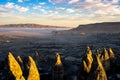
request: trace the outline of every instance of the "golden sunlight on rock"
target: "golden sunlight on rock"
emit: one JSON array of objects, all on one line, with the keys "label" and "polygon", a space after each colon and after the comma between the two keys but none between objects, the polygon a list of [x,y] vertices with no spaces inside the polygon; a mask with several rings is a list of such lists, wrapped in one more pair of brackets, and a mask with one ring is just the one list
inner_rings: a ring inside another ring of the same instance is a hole
[{"label": "golden sunlight on rock", "polygon": [[101,59],[102,61],[107,60],[109,59],[109,55],[107,50],[104,48],[104,50],[102,54]]},{"label": "golden sunlight on rock", "polygon": [[109,48],[109,53],[110,59],[112,59],[116,56],[115,55],[113,51],[112,48]]},{"label": "golden sunlight on rock", "polygon": [[18,56],[17,59],[20,63],[24,63],[23,62],[20,56]]},{"label": "golden sunlight on rock", "polygon": [[96,50],[96,56],[100,58],[101,55],[99,51],[100,50]]},{"label": "golden sunlight on rock", "polygon": [[57,60],[55,65],[57,66],[58,65],[62,65],[61,58],[59,54],[58,53],[56,54]]},{"label": "golden sunlight on rock", "polygon": [[12,74],[15,78],[15,80],[25,80],[23,76],[21,75],[23,74],[20,66],[12,54],[12,53],[9,52],[8,58],[8,62],[10,70]]},{"label": "golden sunlight on rock", "polygon": [[96,55],[97,61],[97,67],[95,71],[94,70],[93,74],[90,75],[88,79],[89,80],[107,80],[107,76],[103,66],[101,62],[99,57],[97,56]]},{"label": "golden sunlight on rock", "polygon": [[29,57],[29,66],[30,64],[29,70],[29,74],[27,80],[40,80],[40,75],[37,68],[35,63],[32,57],[30,55]]},{"label": "golden sunlight on rock", "polygon": [[92,65],[93,60],[92,56],[92,52],[88,46],[87,49],[86,58],[87,59],[83,60],[84,72],[85,70],[88,74],[90,72]]},{"label": "golden sunlight on rock", "polygon": [[104,50],[102,54],[101,55],[101,60],[104,67],[106,71],[110,69],[110,58],[107,50],[104,48]]},{"label": "golden sunlight on rock", "polygon": [[21,67],[22,71],[24,71],[24,68],[23,61],[20,56],[17,56],[17,60]]},{"label": "golden sunlight on rock", "polygon": [[57,60],[54,67],[53,66],[53,70],[52,77],[53,75],[53,80],[63,80],[64,72],[64,70],[63,65],[61,61],[61,57],[59,53],[57,53],[56,56]]}]

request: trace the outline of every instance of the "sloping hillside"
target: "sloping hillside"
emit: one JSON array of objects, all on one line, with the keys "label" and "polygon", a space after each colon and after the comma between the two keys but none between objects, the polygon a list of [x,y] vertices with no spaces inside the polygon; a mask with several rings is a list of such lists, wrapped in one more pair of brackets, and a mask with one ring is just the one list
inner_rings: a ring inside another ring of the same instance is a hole
[{"label": "sloping hillside", "polygon": [[16,27],[23,28],[65,28],[67,27],[59,26],[54,26],[46,25],[34,24],[7,24],[5,25],[0,25],[0,28],[9,28],[7,27],[12,28],[18,28]]},{"label": "sloping hillside", "polygon": [[119,33],[120,31],[120,22],[103,22],[105,23],[100,23],[90,24],[84,25],[80,25],[77,27],[70,30],[63,31],[55,32],[55,34],[60,34],[58,35],[63,34],[69,34],[74,35],[78,34],[76,35],[81,34],[83,35],[88,34],[101,33]]},{"label": "sloping hillside", "polygon": [[115,32],[120,32],[120,22],[106,22],[102,23],[98,23],[85,25],[80,25],[76,28],[72,29],[72,30],[84,32],[89,32],[87,33],[91,32],[89,33],[99,32],[97,33],[104,32],[112,32],[110,33]]}]

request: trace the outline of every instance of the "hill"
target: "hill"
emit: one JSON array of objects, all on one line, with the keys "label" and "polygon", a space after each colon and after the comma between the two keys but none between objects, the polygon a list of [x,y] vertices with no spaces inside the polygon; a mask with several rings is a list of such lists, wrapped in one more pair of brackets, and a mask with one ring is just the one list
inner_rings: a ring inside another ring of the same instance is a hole
[{"label": "hill", "polygon": [[7,27],[12,28],[65,28],[67,27],[59,26],[52,26],[46,25],[34,24],[7,24],[3,25],[0,25],[0,28],[9,28]]},{"label": "hill", "polygon": [[57,33],[62,34],[73,34],[71,35],[78,34],[83,34],[81,35],[88,34],[101,33],[119,33],[120,31],[120,22],[106,22],[102,23],[97,23],[84,25],[80,25],[77,27],[69,30],[63,31],[55,32],[55,34],[59,34]]}]

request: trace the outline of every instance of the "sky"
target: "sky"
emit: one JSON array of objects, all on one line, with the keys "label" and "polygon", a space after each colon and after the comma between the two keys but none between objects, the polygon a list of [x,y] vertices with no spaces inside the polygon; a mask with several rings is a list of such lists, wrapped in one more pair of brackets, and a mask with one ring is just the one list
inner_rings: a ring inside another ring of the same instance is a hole
[{"label": "sky", "polygon": [[103,22],[119,22],[120,20],[120,0],[0,0],[0,24],[17,24],[32,23],[46,25],[62,26],[71,27],[75,27],[82,24],[98,23]]}]

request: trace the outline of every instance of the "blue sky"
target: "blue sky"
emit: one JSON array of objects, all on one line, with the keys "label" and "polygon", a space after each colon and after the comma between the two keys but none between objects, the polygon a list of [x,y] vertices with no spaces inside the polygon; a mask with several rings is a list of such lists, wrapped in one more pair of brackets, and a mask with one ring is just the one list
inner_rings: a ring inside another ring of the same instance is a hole
[{"label": "blue sky", "polygon": [[84,24],[104,22],[116,22],[120,21],[120,0],[0,0],[0,24],[16,24],[23,23],[21,24],[28,23],[33,23],[47,25],[65,26],[71,27],[75,27],[79,25],[80,24]]}]

